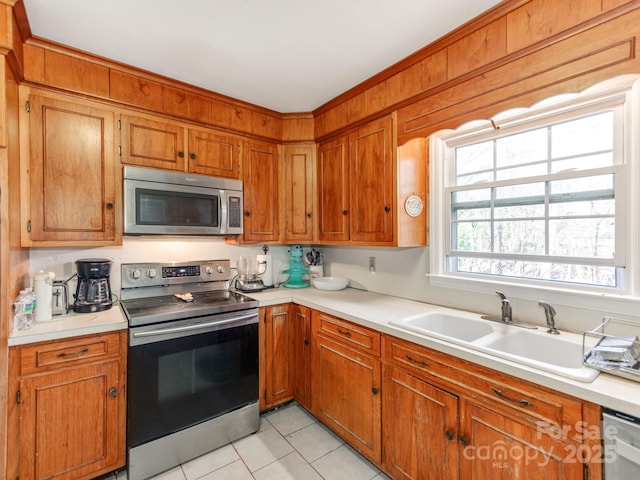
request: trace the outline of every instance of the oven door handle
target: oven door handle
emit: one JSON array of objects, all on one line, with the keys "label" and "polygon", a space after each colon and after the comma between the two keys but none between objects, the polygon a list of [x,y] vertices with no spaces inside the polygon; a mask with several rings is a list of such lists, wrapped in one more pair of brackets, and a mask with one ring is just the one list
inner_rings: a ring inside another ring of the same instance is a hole
[{"label": "oven door handle", "polygon": [[199,324],[177,327],[173,327],[161,329],[139,332],[133,332],[133,337],[137,338],[154,336],[167,334],[184,332],[204,329],[215,326],[221,326],[253,318],[258,315],[254,313],[252,314],[237,316],[230,319]]}]

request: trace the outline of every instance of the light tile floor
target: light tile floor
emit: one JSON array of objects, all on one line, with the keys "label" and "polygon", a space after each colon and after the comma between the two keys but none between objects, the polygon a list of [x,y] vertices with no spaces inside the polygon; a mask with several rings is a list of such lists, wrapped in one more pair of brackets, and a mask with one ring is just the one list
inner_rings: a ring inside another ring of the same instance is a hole
[{"label": "light tile floor", "polygon": [[[385,474],[350,447],[296,403],[293,403],[262,415],[259,431],[153,478],[153,480],[355,480],[390,480]],[[126,472],[120,472],[115,480],[126,480]]]}]

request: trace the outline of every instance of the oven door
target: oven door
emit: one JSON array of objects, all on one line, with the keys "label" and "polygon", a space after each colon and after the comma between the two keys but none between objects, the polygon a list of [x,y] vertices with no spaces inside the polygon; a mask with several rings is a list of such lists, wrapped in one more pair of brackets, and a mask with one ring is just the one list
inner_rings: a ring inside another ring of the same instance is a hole
[{"label": "oven door", "polygon": [[128,364],[128,426],[127,445],[131,448],[162,437],[243,407],[258,401],[258,309],[215,315],[130,329],[130,342]]}]

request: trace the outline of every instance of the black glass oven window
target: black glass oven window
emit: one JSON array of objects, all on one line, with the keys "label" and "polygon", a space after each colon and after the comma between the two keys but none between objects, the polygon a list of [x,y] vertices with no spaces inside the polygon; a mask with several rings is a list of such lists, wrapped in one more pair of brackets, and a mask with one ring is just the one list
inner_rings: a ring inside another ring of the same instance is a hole
[{"label": "black glass oven window", "polygon": [[131,347],[129,351],[128,370],[128,446],[133,447],[210,419],[257,401],[258,397],[258,328],[257,323],[245,326]]},{"label": "black glass oven window", "polygon": [[135,201],[136,213],[136,224],[141,225],[189,226],[198,227],[218,227],[219,197],[214,195],[207,195],[183,192],[169,192],[147,189],[136,189]]}]

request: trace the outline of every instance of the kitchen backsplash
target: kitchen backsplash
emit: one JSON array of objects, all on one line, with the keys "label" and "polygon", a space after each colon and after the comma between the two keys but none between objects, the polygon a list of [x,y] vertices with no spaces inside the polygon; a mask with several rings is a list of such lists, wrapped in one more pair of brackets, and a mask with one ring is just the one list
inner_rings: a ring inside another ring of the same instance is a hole
[{"label": "kitchen backsplash", "polygon": [[[429,269],[429,247],[389,248],[318,246],[314,247],[323,253],[325,263],[323,272],[327,276],[342,276],[350,279],[352,287],[465,310],[486,313],[497,313],[500,307],[499,300],[490,286],[485,293],[438,287],[431,285],[427,276]],[[30,251],[31,270],[32,276],[37,270],[53,271],[58,279],[67,279],[75,273],[75,260],[82,258],[107,258],[113,261],[111,284],[114,293],[118,294],[120,290],[120,265],[124,263],[166,261],[183,261],[230,258],[233,268],[238,255],[262,255],[262,245],[246,246],[229,245],[219,238],[209,238],[125,237],[122,247],[78,248],[35,248]],[[603,303],[603,311],[596,308],[578,308],[574,306],[555,305],[559,328],[580,331],[593,328],[609,313]],[[541,325],[545,324],[544,314],[535,301],[510,298],[515,318]],[[274,276],[288,266],[288,246],[270,246],[269,251],[274,263]],[[375,258],[375,272],[369,269],[370,256]],[[640,323],[640,317],[624,317]],[[70,283],[70,292],[75,292],[75,283]],[[310,249],[310,245],[304,245],[305,252]]]}]

